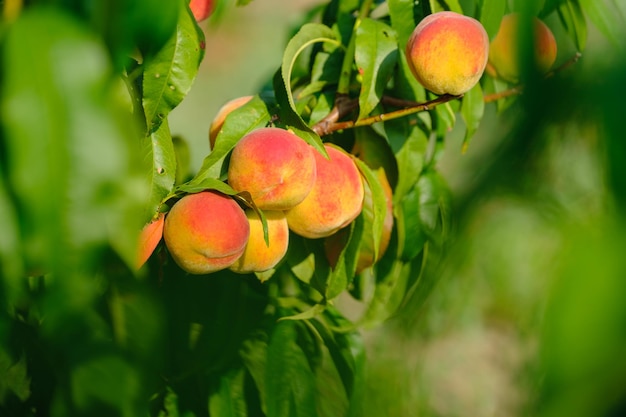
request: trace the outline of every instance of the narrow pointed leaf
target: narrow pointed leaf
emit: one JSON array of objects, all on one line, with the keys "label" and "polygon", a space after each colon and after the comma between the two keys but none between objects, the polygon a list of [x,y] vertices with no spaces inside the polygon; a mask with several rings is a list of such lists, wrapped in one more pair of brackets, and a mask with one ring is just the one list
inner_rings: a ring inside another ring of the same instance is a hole
[{"label": "narrow pointed leaf", "polygon": [[204,35],[185,3],[180,2],[181,6],[176,32],[157,53],[145,59],[143,77],[143,106],[149,134],[156,131],[172,109],[178,106],[190,90],[198,71],[199,66],[204,56]]},{"label": "narrow pointed leaf", "polygon": [[358,70],[362,77],[362,83],[359,98],[359,119],[366,117],[371,113],[378,104],[395,66],[397,59],[397,35],[391,27],[382,22],[367,17],[361,23],[356,32],[356,38],[355,59]]}]

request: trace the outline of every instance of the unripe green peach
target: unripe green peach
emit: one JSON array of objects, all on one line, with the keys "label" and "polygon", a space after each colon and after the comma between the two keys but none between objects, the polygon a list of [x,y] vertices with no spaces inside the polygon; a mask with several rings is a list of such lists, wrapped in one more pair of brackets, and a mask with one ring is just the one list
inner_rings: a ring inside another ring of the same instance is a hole
[{"label": "unripe green peach", "polygon": [[409,65],[415,77],[425,88],[438,95],[448,94],[455,95],[460,95],[471,89],[480,79],[485,69],[487,63],[489,47],[489,38],[483,26],[476,19],[457,13],[449,11],[442,11],[430,15],[423,19],[415,28],[406,46],[406,53]]},{"label": "unripe green peach", "polygon": [[254,210],[250,209],[246,209],[246,215],[250,224],[250,236],[243,255],[229,268],[236,273],[244,273],[263,272],[275,267],[283,258],[287,252],[289,240],[289,231],[287,222],[284,211],[269,210],[264,212],[267,223],[269,245],[265,243],[264,236],[263,226],[260,218]]},{"label": "unripe green peach", "polygon": [[[520,13],[513,13],[504,16],[500,24],[499,30],[490,45],[488,73],[514,83],[519,81],[521,70],[519,58]],[[553,34],[549,27],[538,18],[532,17],[532,24],[534,47],[535,68],[542,74],[546,73],[555,62],[557,53],[557,45]]]},{"label": "unripe green peach", "polygon": [[135,267],[138,269],[147,261],[161,240],[163,233],[165,213],[160,213],[156,218],[142,228],[138,241],[138,247]]},{"label": "unripe green peach", "polygon": [[215,141],[224,123],[226,118],[231,112],[249,102],[254,96],[247,95],[249,96],[244,96],[233,99],[227,102],[223,105],[219,109],[211,123],[209,130],[209,141],[211,149],[213,149],[215,145]]},{"label": "unripe green peach", "polygon": [[303,140],[291,132],[280,128],[269,127],[255,130],[244,136],[236,145],[233,150],[230,158],[227,177],[229,185],[238,192],[246,191],[250,193],[253,200],[257,207],[264,210],[287,210],[299,204],[309,193],[313,186],[316,176],[316,166],[313,148]]},{"label": "unripe green peach", "polygon": [[286,212],[289,228],[294,232],[306,238],[320,238],[329,236],[350,223],[361,213],[364,195],[363,181],[360,172],[352,158],[342,149],[330,144],[324,145],[330,159],[325,158],[320,152],[314,152],[316,165],[317,176],[313,188],[302,202]]},{"label": "unripe green peach", "polygon": [[250,226],[244,211],[232,198],[215,191],[205,191],[199,193],[186,195],[174,204],[166,216],[163,235],[168,250],[175,262],[184,270],[192,274],[206,274],[230,267],[244,252],[250,233]]}]

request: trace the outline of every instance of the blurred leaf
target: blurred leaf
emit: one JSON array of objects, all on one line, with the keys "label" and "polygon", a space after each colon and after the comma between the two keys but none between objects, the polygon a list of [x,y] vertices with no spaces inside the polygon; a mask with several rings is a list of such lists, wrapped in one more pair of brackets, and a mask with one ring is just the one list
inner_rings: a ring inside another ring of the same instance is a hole
[{"label": "blurred leaf", "polygon": [[[359,249],[363,235],[366,231],[363,228],[363,218],[359,215],[348,227],[348,239],[346,244],[340,253],[336,265],[331,269],[325,282],[323,294],[326,300],[332,300],[345,290],[351,283],[354,277],[358,259]],[[319,263],[316,263],[316,277],[320,268]]]},{"label": "blurred leaf", "polygon": [[497,33],[502,19],[506,11],[506,2],[499,0],[482,0],[480,11],[480,18],[479,20],[487,32],[489,39],[493,39]]},{"label": "blurred leaf", "polygon": [[623,46],[624,28],[626,24],[625,17],[621,14],[619,10],[612,0],[580,0],[580,4],[585,13],[593,23],[607,39],[611,41],[615,47]]},{"label": "blurred leaf", "polygon": [[585,50],[587,39],[587,24],[586,19],[581,8],[578,0],[567,0],[559,5],[557,10],[562,23],[570,37],[574,42],[578,51],[581,52]]},{"label": "blurred leaf", "polygon": [[78,365],[71,374],[72,399],[78,409],[84,412],[89,411],[94,412],[104,407],[108,410],[115,410],[117,414],[125,416],[139,415],[141,411],[140,403],[141,383],[137,370],[122,358],[111,355],[105,356],[94,356],[87,361]]},{"label": "blurred leaf", "polygon": [[266,394],[267,415],[273,417],[313,417],[318,415],[316,408],[315,377],[303,350],[297,342],[297,322],[289,321],[281,321],[275,325],[271,334],[268,347],[265,382]]},{"label": "blurred leaf", "polygon": [[204,34],[197,24],[190,10],[184,3],[180,2],[181,7],[176,32],[156,54],[146,57],[144,64],[143,77],[143,106],[149,134],[155,132],[171,110],[178,106],[190,90],[198,71],[199,66],[204,56]]},{"label": "blurred leaf", "polygon": [[158,51],[174,33],[179,13],[179,4],[175,1],[162,2],[158,0],[96,0],[87,5],[82,2],[81,7],[85,8],[90,17],[91,22],[103,35],[104,40],[112,51],[116,64],[122,64],[136,47],[145,55]]},{"label": "blurred leaf", "polygon": [[7,395],[10,392],[17,397],[20,401],[25,402],[31,395],[31,379],[28,374],[26,355],[22,354],[20,358],[17,362],[13,363],[7,354],[7,357],[0,346],[0,407],[2,406]]},{"label": "blurred leaf", "polygon": [[233,369],[220,376],[216,389],[211,394],[208,402],[210,415],[222,417],[244,417],[248,416],[244,385],[245,379],[245,372],[243,368],[238,369]]},{"label": "blurred leaf", "polygon": [[150,197],[147,208],[147,216],[154,216],[159,210],[160,205],[162,201],[172,190],[175,183],[176,175],[176,159],[174,147],[167,120],[166,118],[157,130],[144,139],[147,157],[152,160],[151,177],[150,179],[151,187]]},{"label": "blurred leaf", "polygon": [[397,46],[397,35],[391,27],[382,22],[368,18],[362,20],[356,31],[356,39],[355,60],[358,70],[363,79],[359,96],[359,119],[367,117],[378,104],[391,75],[396,62]]},{"label": "blurred leaf", "polygon": [[31,8],[10,28],[5,39],[1,112],[6,134],[6,146],[10,186],[21,209],[20,213],[25,254],[31,267],[41,267],[46,271],[64,273],[81,264],[92,262],[91,255],[104,245],[111,244],[129,266],[134,264],[135,243],[141,224],[141,207],[146,196],[141,161],[136,142],[137,126],[129,113],[120,108],[112,86],[111,66],[104,49],[81,24],[70,17],[50,9],[42,10]]},{"label": "blurred leaf", "polygon": [[18,215],[14,203],[10,197],[5,185],[4,174],[0,175],[0,228],[3,232],[0,235],[0,282],[4,281],[4,296],[8,299],[3,301],[10,302],[14,289],[17,289],[19,281],[22,277],[23,271],[22,257],[19,252],[20,244],[20,233],[18,225]]},{"label": "blurred leaf", "polygon": [[485,105],[484,101],[483,92],[480,83],[477,83],[474,87],[464,94],[461,107],[461,114],[466,126],[465,136],[463,142],[463,150],[465,151],[467,148],[471,139],[477,130],[483,117]]}]

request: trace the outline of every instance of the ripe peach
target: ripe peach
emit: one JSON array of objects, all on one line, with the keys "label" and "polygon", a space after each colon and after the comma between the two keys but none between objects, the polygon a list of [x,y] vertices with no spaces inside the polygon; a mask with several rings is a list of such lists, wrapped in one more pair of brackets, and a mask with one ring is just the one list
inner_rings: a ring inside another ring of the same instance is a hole
[{"label": "ripe peach", "polygon": [[227,116],[234,110],[242,106],[251,100],[254,97],[249,95],[248,96],[244,96],[233,99],[227,102],[219,109],[211,123],[209,130],[209,140],[211,149],[213,149],[215,145],[215,141],[222,127]]},{"label": "ripe peach", "polygon": [[[513,13],[504,16],[500,24],[499,30],[490,45],[489,58],[489,68],[495,75],[509,82],[518,82],[521,70],[519,60],[519,53],[520,17],[519,13]],[[537,71],[543,74],[549,70],[556,60],[557,48],[556,41],[552,32],[548,26],[538,18],[532,17],[532,24],[534,46],[535,64]]]},{"label": "ripe peach", "polygon": [[135,267],[138,269],[148,260],[162,238],[164,225],[164,213],[160,213],[157,218],[144,226],[141,231],[138,241],[138,248]]},{"label": "ripe peach", "polygon": [[164,239],[167,247],[174,261],[183,269],[192,274],[206,274],[227,268],[233,264],[243,253],[250,234],[250,227],[244,211],[232,198],[215,191],[204,191],[199,193],[186,195],[174,204],[166,216],[164,228]]},{"label": "ripe peach", "polygon": [[[379,243],[377,256],[375,259],[374,243],[373,236],[365,233],[362,237],[360,245],[355,273],[359,274],[365,269],[371,266],[384,255],[389,245],[394,221],[392,200],[393,198],[392,190],[383,168],[377,168],[376,173],[377,177],[385,193],[387,209],[383,224],[382,234]],[[324,246],[325,252],[330,264],[334,267],[336,264],[340,254],[347,242],[347,229],[343,229],[325,239]],[[373,201],[370,188],[364,181],[365,191],[362,212],[373,212]]]},{"label": "ripe peach", "polygon": [[197,22],[200,22],[207,19],[212,14],[214,6],[214,0],[190,0],[189,6]]},{"label": "ripe peach", "polygon": [[487,33],[481,23],[470,17],[450,11],[442,11],[430,15],[423,19],[415,28],[406,46],[406,50],[409,66],[417,80],[427,89],[438,95],[448,94],[455,95],[460,95],[468,91],[478,82],[484,71],[488,60],[489,40]]},{"label": "ripe peach", "polygon": [[284,212],[274,210],[264,211],[267,223],[268,230],[269,246],[265,243],[262,223],[260,218],[254,210],[250,209],[246,209],[246,215],[250,224],[250,236],[243,255],[229,268],[233,271],[239,273],[263,272],[275,267],[287,252],[289,240],[289,231],[287,221]]},{"label": "ripe peach", "polygon": [[289,228],[294,232],[306,238],[319,238],[329,236],[350,223],[359,215],[362,209],[364,194],[364,189],[362,177],[355,163],[347,153],[340,148],[330,144],[324,144],[325,148],[328,153],[330,159],[326,159],[320,152],[314,152],[316,165],[317,177],[311,191],[301,203],[286,212]]},{"label": "ripe peach", "polygon": [[248,191],[258,208],[265,210],[284,210],[289,209],[300,203],[308,194],[312,188],[316,177],[316,166],[313,148],[302,139],[291,132],[280,128],[269,127],[257,129],[247,134],[235,145],[230,158],[227,177],[230,186],[238,192]]}]

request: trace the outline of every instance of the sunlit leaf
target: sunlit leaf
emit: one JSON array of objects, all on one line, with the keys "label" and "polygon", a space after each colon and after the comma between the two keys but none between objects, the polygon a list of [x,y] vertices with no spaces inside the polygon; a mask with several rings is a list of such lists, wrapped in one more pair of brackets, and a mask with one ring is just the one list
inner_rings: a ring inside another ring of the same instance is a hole
[{"label": "sunlit leaf", "polygon": [[506,9],[506,2],[499,0],[483,0],[480,10],[479,20],[485,29],[490,39],[493,39],[498,31],[503,16],[504,16]]},{"label": "sunlit leaf", "polygon": [[371,113],[378,104],[382,96],[383,91],[387,84],[396,62],[397,46],[397,35],[391,27],[379,21],[371,19],[363,19],[356,32],[356,38],[355,59],[358,72],[363,77],[359,97],[359,119],[366,117]]},{"label": "sunlit leaf", "polygon": [[172,109],[178,106],[190,90],[196,76],[200,64],[204,56],[204,35],[187,6],[182,1],[176,32],[157,53],[146,58],[143,73],[143,106],[149,134],[156,131]]}]

